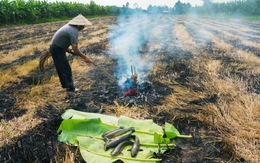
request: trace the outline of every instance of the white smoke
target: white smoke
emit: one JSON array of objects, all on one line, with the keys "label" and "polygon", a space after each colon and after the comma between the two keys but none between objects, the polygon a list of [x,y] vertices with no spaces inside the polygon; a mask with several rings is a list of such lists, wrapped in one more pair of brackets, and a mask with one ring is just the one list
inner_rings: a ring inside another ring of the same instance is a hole
[{"label": "white smoke", "polygon": [[118,60],[117,70],[115,75],[118,79],[119,85],[122,85],[126,80],[126,79],[131,77],[131,66],[135,68],[136,72],[138,75],[138,81],[144,80],[147,76],[147,72],[153,67],[153,63],[146,58],[140,51],[145,42],[149,41],[149,35],[150,27],[149,29],[150,20],[147,14],[141,13],[140,12],[135,14],[126,16],[124,15],[119,17],[116,25],[111,28],[109,33],[110,35],[110,42],[111,49],[109,53]]}]

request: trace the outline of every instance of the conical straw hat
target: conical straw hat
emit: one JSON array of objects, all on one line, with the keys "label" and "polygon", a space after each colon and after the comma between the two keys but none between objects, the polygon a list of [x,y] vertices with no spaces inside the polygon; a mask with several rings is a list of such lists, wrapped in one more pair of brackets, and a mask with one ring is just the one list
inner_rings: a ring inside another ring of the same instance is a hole
[{"label": "conical straw hat", "polygon": [[68,24],[73,25],[77,25],[81,26],[92,25],[92,23],[86,19],[83,15],[79,14],[78,16],[74,18],[70,21],[69,20]]}]

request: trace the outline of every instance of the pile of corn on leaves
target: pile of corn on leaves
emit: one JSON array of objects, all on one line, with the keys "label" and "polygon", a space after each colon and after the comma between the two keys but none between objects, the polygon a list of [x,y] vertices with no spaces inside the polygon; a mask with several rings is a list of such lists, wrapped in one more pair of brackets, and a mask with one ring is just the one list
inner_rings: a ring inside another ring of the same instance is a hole
[{"label": "pile of corn on leaves", "polygon": [[[190,138],[190,135],[181,135],[173,125],[166,123],[163,127],[156,124],[151,120],[136,120],[123,116],[117,117],[94,113],[82,112],[70,109],[63,113],[62,116],[63,120],[58,129],[58,140],[70,145],[78,146],[83,159],[87,162],[95,163],[106,162],[114,162],[120,160],[128,163],[147,162],[151,163],[156,162],[160,162],[161,158],[155,158],[154,154],[159,152],[164,153],[168,148],[173,149],[175,146],[173,139],[176,138]],[[124,133],[116,137],[110,136],[112,137],[104,136],[105,135],[110,134],[121,129],[129,129],[131,136],[128,141],[128,142],[132,140],[133,143],[125,143],[126,146],[121,149],[114,154],[117,147],[113,148],[107,148],[108,144],[125,136],[130,133]],[[131,152],[131,148],[135,147],[138,146],[135,150],[135,156]],[[135,141],[137,137],[139,141]]]}]

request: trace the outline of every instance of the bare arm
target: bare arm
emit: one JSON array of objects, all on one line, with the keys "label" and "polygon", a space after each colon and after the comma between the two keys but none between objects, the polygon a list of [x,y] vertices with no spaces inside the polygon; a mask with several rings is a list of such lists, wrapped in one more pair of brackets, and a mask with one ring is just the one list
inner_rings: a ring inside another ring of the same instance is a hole
[{"label": "bare arm", "polygon": [[72,45],[72,49],[74,53],[72,54],[74,54],[81,57],[82,58],[83,58],[86,63],[87,63],[91,62],[89,58],[84,54],[80,51],[77,45]]}]

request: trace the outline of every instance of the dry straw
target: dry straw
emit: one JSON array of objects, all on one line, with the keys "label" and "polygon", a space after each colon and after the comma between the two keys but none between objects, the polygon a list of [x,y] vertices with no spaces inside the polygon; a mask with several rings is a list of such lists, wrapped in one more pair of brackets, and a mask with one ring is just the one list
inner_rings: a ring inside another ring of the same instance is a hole
[{"label": "dry straw", "polygon": [[39,70],[43,72],[44,72],[45,68],[45,64],[48,59],[51,55],[52,54],[48,51],[46,51],[40,56],[39,65]]}]

